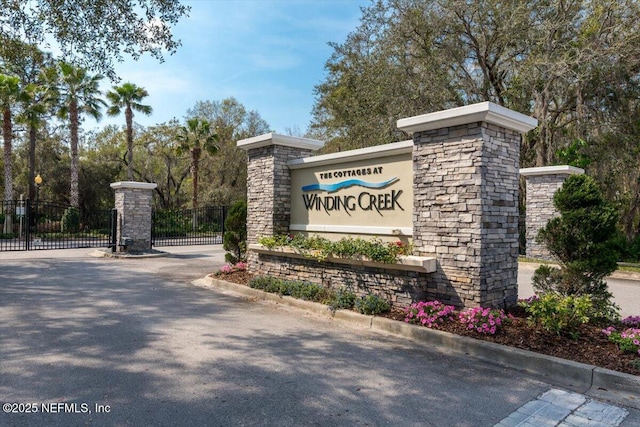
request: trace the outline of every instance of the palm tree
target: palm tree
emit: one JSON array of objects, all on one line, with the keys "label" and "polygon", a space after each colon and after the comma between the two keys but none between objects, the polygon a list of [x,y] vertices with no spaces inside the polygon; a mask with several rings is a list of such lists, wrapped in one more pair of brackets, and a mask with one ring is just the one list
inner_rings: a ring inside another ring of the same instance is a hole
[{"label": "palm tree", "polygon": [[219,148],[217,144],[218,136],[215,131],[211,129],[210,121],[198,118],[192,118],[186,121],[186,125],[179,128],[177,136],[178,144],[177,151],[179,155],[186,152],[191,152],[191,159],[190,168],[192,176],[193,193],[192,200],[192,209],[198,208],[198,164],[203,151],[211,155],[215,154]]},{"label": "palm tree", "polygon": [[99,82],[103,77],[99,75],[90,76],[86,69],[80,68],[64,62],[59,62],[59,91],[62,103],[58,115],[62,118],[68,119],[70,124],[71,150],[71,175],[70,206],[79,208],[78,175],[78,133],[80,114],[87,114],[98,120],[102,117],[100,110],[102,106],[106,106],[106,102],[100,98]]},{"label": "palm tree", "polygon": [[12,109],[17,102],[21,94],[20,81],[18,77],[0,74],[0,107],[2,110],[4,148],[4,159],[5,179],[4,200],[11,200],[13,196],[12,163],[11,159],[12,149],[13,124]]},{"label": "palm tree", "polygon": [[39,83],[28,84],[24,90],[24,95],[22,113],[18,116],[17,120],[27,126],[29,137],[29,144],[28,167],[29,199],[35,198],[35,187],[34,183],[35,173],[35,157],[37,130],[46,123],[43,117],[52,110],[58,101],[58,94],[55,79],[55,69],[51,68],[44,69],[39,77]]},{"label": "palm tree", "polygon": [[106,113],[110,116],[115,116],[120,114],[123,107],[125,111],[126,127],[127,149],[128,180],[133,181],[133,110],[137,111],[149,116],[152,112],[151,106],[141,104],[142,99],[148,96],[148,92],[144,88],[136,86],[135,84],[128,82],[120,86],[114,86],[113,91],[109,91],[106,95],[111,104]]},{"label": "palm tree", "polygon": [[[2,113],[4,148],[4,173],[5,177],[4,194],[4,201],[13,200],[12,154],[12,138],[13,134],[12,123],[12,109],[15,103],[17,103],[21,96],[20,80],[18,77],[0,74],[0,107]],[[7,234],[12,232],[12,216],[9,211],[8,214],[4,215],[5,219],[4,223],[3,232]]]}]

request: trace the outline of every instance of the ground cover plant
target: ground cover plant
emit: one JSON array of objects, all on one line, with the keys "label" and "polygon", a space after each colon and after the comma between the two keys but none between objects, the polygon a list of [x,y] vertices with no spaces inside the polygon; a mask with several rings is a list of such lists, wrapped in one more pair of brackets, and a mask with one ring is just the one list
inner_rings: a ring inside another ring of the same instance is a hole
[{"label": "ground cover plant", "polygon": [[[559,334],[557,326],[546,327],[535,310],[527,312],[526,305],[541,297],[537,296],[519,302],[519,305],[501,314],[499,310],[471,309],[457,314],[453,308],[437,302],[418,302],[405,309],[393,308],[379,315],[399,321],[427,326],[426,322],[422,324],[422,318],[436,318],[431,321],[431,327],[447,332],[575,361],[640,376],[640,346],[640,316],[628,317],[622,320],[612,320],[604,324],[602,320],[572,323],[570,328],[561,327]],[[344,288],[331,295],[327,295],[323,301],[331,309],[351,309],[355,304],[357,296]],[[247,285],[252,278],[244,269],[219,275],[219,278],[236,283]],[[558,309],[546,311],[544,316],[554,317],[556,310],[566,317],[569,304],[558,299]],[[492,334],[491,319],[497,325]],[[464,323],[460,321],[460,316],[470,321]],[[553,325],[561,320],[546,321]],[[487,333],[479,333],[477,327],[483,329]],[[424,314],[417,316],[421,308]],[[580,311],[580,303],[575,310]],[[547,306],[553,305],[547,301]],[[573,313],[569,317],[577,315]]]}]

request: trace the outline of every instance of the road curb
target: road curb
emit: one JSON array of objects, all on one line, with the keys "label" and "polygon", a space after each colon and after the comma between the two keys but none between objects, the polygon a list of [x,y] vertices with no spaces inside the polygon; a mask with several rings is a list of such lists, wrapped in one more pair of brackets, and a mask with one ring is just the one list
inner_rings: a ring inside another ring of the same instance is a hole
[{"label": "road curb", "polygon": [[295,299],[290,297],[271,294],[242,285],[208,276],[191,282],[196,286],[227,291],[259,300],[283,304],[359,326],[385,332],[410,339],[443,353],[471,357],[539,376],[552,383],[557,384],[580,393],[584,393],[619,404],[640,409],[640,377],[581,363],[489,342],[461,336],[416,325],[409,324],[387,318],[363,315],[352,311],[344,310],[331,311],[323,304]]}]

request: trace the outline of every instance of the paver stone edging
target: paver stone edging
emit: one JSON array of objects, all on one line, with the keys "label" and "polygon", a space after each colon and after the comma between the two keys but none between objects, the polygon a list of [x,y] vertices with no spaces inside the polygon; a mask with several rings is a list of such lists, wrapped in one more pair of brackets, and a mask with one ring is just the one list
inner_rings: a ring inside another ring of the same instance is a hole
[{"label": "paver stone edging", "polygon": [[382,331],[412,339],[443,353],[467,356],[541,376],[551,382],[581,393],[588,393],[592,396],[635,408],[640,410],[640,377],[594,366],[485,341],[457,335],[446,332],[381,317],[364,315],[348,310],[331,311],[328,307],[322,304],[269,293],[242,285],[207,276],[191,283],[196,286],[224,290],[260,300],[283,304],[368,328]]}]

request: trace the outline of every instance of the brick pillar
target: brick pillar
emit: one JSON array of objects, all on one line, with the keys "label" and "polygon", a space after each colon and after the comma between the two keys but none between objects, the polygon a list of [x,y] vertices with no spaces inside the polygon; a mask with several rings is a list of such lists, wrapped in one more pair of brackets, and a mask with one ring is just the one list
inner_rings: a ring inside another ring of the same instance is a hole
[{"label": "brick pillar", "polygon": [[416,255],[436,255],[439,269],[430,277],[428,292],[429,297],[458,306],[488,306],[499,307],[516,305],[517,294],[519,158],[521,134],[537,126],[537,120],[492,103],[486,102],[400,120],[397,128],[413,134],[414,195],[413,238]]},{"label": "brick pillar", "polygon": [[247,151],[248,160],[247,169],[247,244],[257,243],[258,237],[280,234],[289,233],[291,201],[291,182],[290,171],[287,165],[289,160],[311,156],[314,151],[322,147],[323,143],[319,141],[271,133],[238,141],[237,146]]},{"label": "brick pillar", "polygon": [[[153,183],[131,182],[117,182],[110,185],[115,191],[115,207],[118,213],[116,252],[140,251],[151,250],[152,206],[152,191],[156,188],[157,184]],[[123,246],[124,242],[124,238],[132,239],[132,245]]]},{"label": "brick pillar", "polygon": [[557,190],[561,187],[568,176],[574,174],[583,174],[585,170],[575,167],[565,165],[561,166],[538,167],[520,169],[520,174],[526,178],[526,257],[543,260],[555,260],[543,244],[536,242],[536,238],[540,230],[553,218],[559,215],[553,203],[553,198]]}]

